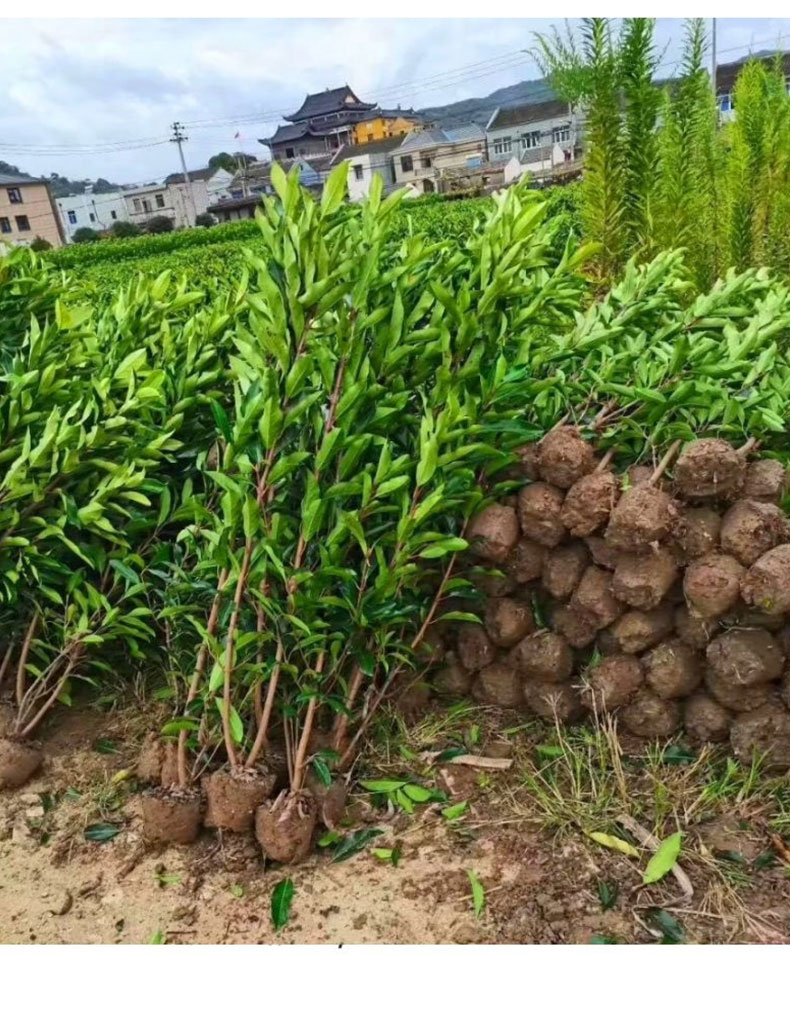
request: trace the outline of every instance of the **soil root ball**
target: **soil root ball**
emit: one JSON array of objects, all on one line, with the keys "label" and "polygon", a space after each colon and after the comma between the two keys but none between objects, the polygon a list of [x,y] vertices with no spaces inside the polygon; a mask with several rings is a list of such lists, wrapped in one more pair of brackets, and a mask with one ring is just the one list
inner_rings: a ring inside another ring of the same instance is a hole
[{"label": "soil root ball", "polygon": [[726,441],[716,438],[706,438],[688,443],[683,449],[676,463],[674,472],[675,486],[680,495],[690,501],[713,499],[731,499],[736,497],[742,489],[745,479],[746,463],[743,457]]},{"label": "soil root ball", "polygon": [[532,713],[541,718],[562,723],[577,723],[584,715],[584,709],[581,703],[578,687],[569,682],[551,683],[535,680],[525,680],[523,687],[524,698],[529,709]]},{"label": "soil root ball", "polygon": [[765,756],[764,768],[780,771],[790,768],[790,714],[784,706],[775,701],[748,713],[738,716],[733,722],[730,735],[732,749],[741,762],[750,762],[754,756]]},{"label": "soil root ball", "polygon": [[534,442],[517,447],[512,451],[516,462],[507,470],[514,480],[525,479],[536,482],[539,478],[538,461],[538,454],[539,448],[538,443]]},{"label": "soil root ball", "polygon": [[317,821],[317,806],[315,798],[308,790],[295,794],[282,792],[277,798],[258,807],[255,817],[255,831],[258,842],[267,858],[283,864],[293,864],[303,861],[310,852],[312,837]]},{"label": "soil root ball", "polygon": [[646,673],[646,681],[651,690],[661,699],[672,699],[686,697],[692,693],[700,684],[702,677],[698,656],[689,646],[678,639],[672,639],[659,644],[642,657]]},{"label": "soil root ball", "polygon": [[709,666],[724,682],[734,687],[748,687],[777,679],[781,676],[784,660],[781,650],[772,635],[763,629],[744,629],[738,628],[726,632],[715,638],[707,648],[706,655]]},{"label": "soil root ball", "polygon": [[148,733],[145,738],[140,750],[136,767],[136,776],[141,782],[149,784],[161,784],[162,770],[165,752],[165,742],[158,733]]},{"label": "soil root ball", "polygon": [[647,688],[642,688],[637,694],[632,702],[621,710],[621,719],[626,729],[635,736],[650,738],[667,737],[676,732],[680,724],[680,708],[677,702],[661,698]]},{"label": "soil root ball", "polygon": [[749,500],[739,500],[732,505],[722,518],[720,534],[721,547],[723,551],[733,556],[742,564],[748,567],[753,564],[767,551],[781,543],[783,538],[785,518],[778,506]]},{"label": "soil root ball", "polygon": [[620,485],[616,476],[609,471],[587,474],[576,482],[569,490],[562,505],[561,514],[562,522],[572,536],[585,537],[600,529],[607,521],[619,497]]},{"label": "soil root ball", "polygon": [[307,773],[305,780],[306,787],[315,799],[317,806],[317,813],[318,819],[329,830],[335,830],[343,819],[345,815],[348,795],[346,785],[342,779],[336,778],[328,785],[321,781],[311,767]]},{"label": "soil root ball", "polygon": [[673,539],[686,562],[694,560],[716,550],[719,544],[721,521],[720,515],[710,507],[689,508],[681,512],[673,532]]},{"label": "soil root ball", "polygon": [[473,521],[469,529],[467,538],[471,545],[473,552],[479,557],[492,562],[503,562],[518,540],[518,521],[514,509],[507,506],[492,504],[483,510]]},{"label": "soil root ball", "polygon": [[724,707],[733,712],[750,712],[769,702],[773,696],[774,691],[772,683],[761,683],[750,686],[735,685],[728,679],[724,678],[715,670],[709,667],[705,672],[705,684],[709,693]]},{"label": "soil root ball", "polygon": [[729,712],[720,704],[703,690],[690,696],[683,705],[683,717],[684,727],[691,739],[698,743],[719,742],[726,740],[729,735],[732,718]]},{"label": "soil root ball", "polygon": [[510,663],[496,662],[487,666],[480,671],[473,685],[473,696],[482,703],[504,708],[518,708],[522,706],[523,701],[518,674]]},{"label": "soil root ball", "polygon": [[565,537],[566,531],[560,517],[563,500],[563,492],[557,488],[545,483],[537,482],[520,489],[518,497],[518,516],[523,534],[535,542],[550,548],[556,547]]},{"label": "soil root ball", "polygon": [[157,787],[143,792],[142,799],[143,833],[148,840],[184,844],[195,842],[200,830],[202,798],[199,788],[175,788]]},{"label": "soil root ball", "polygon": [[491,569],[486,571],[478,570],[469,573],[469,580],[485,597],[500,597],[512,594],[518,586],[516,579],[508,572]]},{"label": "soil root ball", "polygon": [[583,543],[575,542],[565,546],[561,546],[548,553],[543,566],[542,579],[542,585],[551,596],[558,599],[565,599],[571,596],[578,585],[584,572],[589,565],[590,559],[588,552]]},{"label": "soil root ball", "polygon": [[680,640],[695,649],[700,650],[705,649],[715,634],[718,628],[718,623],[715,618],[704,618],[691,613],[687,605],[683,604],[675,608],[674,617],[675,632]]},{"label": "soil root ball", "polygon": [[568,489],[577,481],[592,470],[595,464],[593,447],[582,439],[577,429],[570,426],[562,426],[549,431],[538,444],[537,459],[539,473],[543,480],[560,488]]},{"label": "soil root ball", "polygon": [[505,564],[507,573],[519,584],[524,584],[540,578],[547,551],[545,546],[525,537],[518,541],[506,560]]},{"label": "soil root ball", "polygon": [[775,637],[777,643],[784,656],[786,661],[790,660],[790,624],[785,624],[777,633]]},{"label": "soil root ball", "polygon": [[615,570],[612,585],[612,591],[617,598],[632,607],[648,611],[658,606],[668,593],[674,582],[677,574],[677,567],[670,551],[665,548],[659,548],[656,552],[644,555],[622,554]]},{"label": "soil root ball", "polygon": [[787,613],[790,609],[790,545],[786,544],[774,548],[763,555],[750,567],[741,580],[741,593],[745,602],[767,613]]},{"label": "soil root ball", "polygon": [[671,498],[666,492],[645,483],[631,488],[624,493],[613,510],[605,534],[606,543],[614,549],[637,553],[646,551],[653,545],[666,539],[675,522],[677,513]]},{"label": "soil root ball", "polygon": [[457,661],[455,655],[448,652],[446,664],[436,672],[433,678],[433,688],[438,694],[450,697],[464,697],[470,693],[472,681],[472,674]]},{"label": "soil root ball", "polygon": [[597,626],[596,631],[608,626],[620,616],[625,609],[624,604],[616,598],[613,592],[613,577],[611,573],[590,565],[585,571],[583,576],[571,599],[572,604],[592,615]]},{"label": "soil root ball", "polygon": [[485,612],[485,628],[491,642],[498,647],[507,648],[513,646],[534,629],[534,623],[530,607],[524,602],[511,598],[505,597],[491,600],[487,604]]},{"label": "soil root ball", "polygon": [[492,662],[495,657],[495,649],[483,627],[477,624],[465,623],[458,632],[457,653],[461,663],[465,668],[473,672],[478,670]]},{"label": "soil root ball", "polygon": [[650,648],[669,636],[673,628],[674,610],[671,604],[665,603],[649,611],[631,610],[626,612],[613,623],[607,631],[611,634],[618,651],[627,654],[636,654]]},{"label": "soil root ball", "polygon": [[43,762],[43,751],[37,743],[13,736],[2,736],[0,740],[0,790],[22,786],[37,772]]},{"label": "soil root ball", "polygon": [[593,642],[599,630],[598,620],[595,615],[584,608],[572,602],[555,607],[551,613],[550,622],[553,629],[560,635],[574,648],[583,648]]},{"label": "soil root ball", "polygon": [[729,555],[713,552],[693,562],[686,570],[683,583],[683,588],[689,610],[696,616],[704,618],[718,618],[732,608],[738,601],[741,588],[741,581],[745,571],[738,561]]},{"label": "soil root ball", "polygon": [[635,657],[621,654],[606,657],[590,669],[586,675],[586,685],[581,697],[582,705],[595,712],[611,711],[632,701],[644,681],[644,674],[641,664]]},{"label": "soil root ball", "polygon": [[252,828],[255,811],[272,793],[276,777],[267,770],[252,768],[236,768],[236,769],[216,771],[203,781],[207,800],[204,822],[206,827],[218,828],[238,832],[248,831]]},{"label": "soil root ball", "polygon": [[618,551],[610,546],[602,536],[592,536],[585,538],[585,542],[594,563],[600,567],[610,570],[615,570],[620,555]]},{"label": "soil root ball", "polygon": [[778,505],[787,490],[788,484],[788,472],[782,463],[774,459],[760,459],[747,465],[743,493],[744,497],[753,500]]},{"label": "soil root ball", "polygon": [[551,631],[541,630],[524,639],[510,651],[508,659],[515,669],[526,677],[549,682],[560,682],[570,677],[573,667],[573,652],[563,636]]}]

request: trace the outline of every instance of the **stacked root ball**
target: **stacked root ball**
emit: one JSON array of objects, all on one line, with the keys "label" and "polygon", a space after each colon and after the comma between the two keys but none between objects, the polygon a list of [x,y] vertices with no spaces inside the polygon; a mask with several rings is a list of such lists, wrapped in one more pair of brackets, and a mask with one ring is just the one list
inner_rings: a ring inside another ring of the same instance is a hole
[{"label": "stacked root ball", "polygon": [[527,708],[539,716],[573,722],[592,712],[615,712],[623,728],[642,738],[665,737],[683,728],[695,742],[730,740],[735,753],[744,760],[766,750],[774,767],[790,767],[790,524],[779,506],[786,489],[787,471],[776,459],[747,460],[746,450],[709,437],[684,445],[672,468],[671,455],[655,469],[638,466],[618,475],[572,427],[558,427],[520,454],[520,469],[527,482],[517,495],[478,514],[468,533],[476,567],[471,577],[486,598],[478,613],[483,623],[453,623],[448,633],[446,662],[433,679],[437,691],[453,695],[471,694],[483,703]]}]

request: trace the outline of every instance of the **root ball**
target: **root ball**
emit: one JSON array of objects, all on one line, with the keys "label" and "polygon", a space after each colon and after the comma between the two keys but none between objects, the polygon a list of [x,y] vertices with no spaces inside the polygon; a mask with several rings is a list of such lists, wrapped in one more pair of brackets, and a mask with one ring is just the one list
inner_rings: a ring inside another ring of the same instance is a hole
[{"label": "root ball", "polygon": [[495,649],[486,632],[479,624],[464,623],[458,634],[457,653],[461,663],[467,670],[474,672],[492,662],[495,657]]},{"label": "root ball", "polygon": [[545,481],[557,487],[565,489],[569,488],[582,477],[590,472],[595,464],[594,454],[592,446],[583,440],[575,427],[563,426],[550,430],[538,445],[537,459],[540,476]]},{"label": "root ball", "polygon": [[670,551],[665,548],[660,548],[656,551],[646,555],[621,554],[613,576],[612,589],[614,594],[618,599],[632,607],[642,610],[648,611],[658,606],[668,593],[674,582],[677,574],[677,567]]},{"label": "root ball", "polygon": [[680,550],[686,562],[699,558],[713,551],[718,547],[721,524],[721,518],[718,513],[711,508],[703,507],[685,509],[679,516],[673,535],[674,542]]},{"label": "root ball", "polygon": [[674,611],[670,604],[663,604],[650,611],[629,610],[616,620],[607,631],[611,634],[619,652],[630,654],[640,653],[656,645],[668,636],[673,629]]},{"label": "root ball", "polygon": [[732,718],[729,712],[713,698],[703,690],[694,694],[685,701],[683,708],[683,720],[685,729],[689,736],[697,743],[719,742],[726,740],[729,735]]},{"label": "root ball", "polygon": [[619,654],[606,657],[590,669],[586,675],[586,684],[581,696],[582,704],[588,709],[599,712],[613,710],[632,701],[644,682],[644,672],[640,663],[635,657]]},{"label": "root ball", "polygon": [[635,736],[647,738],[657,738],[669,736],[676,732],[680,724],[680,708],[677,702],[661,698],[647,688],[642,688],[631,703],[621,710],[621,719],[626,729]]},{"label": "root ball", "polygon": [[544,562],[542,574],[542,585],[550,595],[557,599],[565,599],[571,596],[581,580],[583,574],[590,562],[589,554],[583,543],[575,542],[568,545],[559,547],[549,552]]},{"label": "root ball", "polygon": [[547,551],[546,547],[526,537],[519,540],[508,557],[505,564],[507,573],[514,579],[517,584],[524,584],[541,577],[542,570]]},{"label": "root ball", "polygon": [[475,698],[483,703],[505,708],[519,708],[523,703],[523,697],[519,675],[510,663],[494,662],[483,668],[479,673],[473,685],[473,694]]},{"label": "root ball", "polygon": [[641,484],[631,488],[625,492],[612,512],[605,536],[607,544],[614,549],[635,553],[644,552],[654,544],[659,543],[666,539],[675,521],[676,510],[669,495],[665,492],[648,484]]},{"label": "root ball", "polygon": [[736,628],[717,636],[707,648],[706,655],[709,666],[723,682],[735,687],[748,687],[778,679],[781,675],[784,662],[782,652],[771,634],[763,629],[748,629]]},{"label": "root ball", "polygon": [[787,490],[788,482],[788,472],[782,463],[774,459],[760,459],[747,465],[743,490],[744,497],[749,499],[778,505]]},{"label": "root ball", "polygon": [[613,592],[613,576],[608,572],[590,565],[585,571],[579,584],[572,596],[572,604],[591,615],[597,626],[596,631],[606,627],[619,617],[625,608],[622,602],[616,598]]},{"label": "root ball", "polygon": [[606,523],[619,497],[619,482],[613,473],[606,471],[586,475],[576,482],[567,493],[561,511],[561,520],[572,536],[583,537],[592,534]]},{"label": "root ball", "polygon": [[716,438],[702,438],[685,445],[677,461],[674,473],[676,487],[680,495],[690,501],[710,499],[731,499],[737,496],[744,484],[746,465],[742,456],[726,441]]},{"label": "root ball", "polygon": [[560,518],[563,499],[563,494],[558,488],[545,483],[537,482],[521,489],[518,496],[518,516],[523,534],[535,542],[550,548],[556,547],[565,536],[565,528]]},{"label": "root ball", "polygon": [[764,554],[750,567],[741,580],[741,593],[746,603],[768,613],[787,613],[790,609],[790,544],[785,544],[773,548]]},{"label": "root ball", "polygon": [[705,673],[705,684],[712,697],[728,710],[735,712],[747,712],[755,710],[768,702],[773,697],[773,686],[768,683],[762,683],[749,686],[733,685],[729,679],[722,678],[720,674],[709,666]]},{"label": "root ball", "polygon": [[648,652],[642,659],[646,672],[646,681],[651,690],[660,698],[671,699],[686,697],[692,693],[700,684],[702,677],[698,656],[690,647],[678,639],[673,639],[661,643]]},{"label": "root ball", "polygon": [[535,629],[530,607],[524,602],[507,597],[502,598],[489,600],[485,613],[485,627],[489,638],[494,645],[505,648],[511,647]]},{"label": "root ball", "polygon": [[508,659],[514,668],[526,677],[549,682],[560,682],[570,677],[573,667],[573,654],[566,640],[556,632],[541,630],[525,638],[511,650]]},{"label": "root ball", "polygon": [[528,707],[532,713],[541,718],[562,723],[573,723],[579,721],[584,713],[577,687],[568,682],[558,683],[548,683],[535,680],[525,680],[523,688],[524,697]]},{"label": "root ball", "polygon": [[492,504],[483,510],[473,521],[469,529],[468,539],[475,554],[479,557],[492,562],[503,562],[518,540],[518,522],[515,510],[507,506]]},{"label": "root ball", "polygon": [[744,569],[737,560],[729,555],[716,552],[712,552],[689,565],[684,576],[683,587],[688,606],[692,613],[703,618],[717,618],[729,610],[738,602]]},{"label": "root ball", "polygon": [[720,534],[721,547],[723,551],[733,556],[742,564],[748,567],[756,562],[765,552],[778,545],[782,540],[785,517],[777,506],[749,500],[739,500],[732,505],[722,518]]},{"label": "root ball", "polygon": [[781,771],[790,768],[790,714],[784,706],[777,702],[772,702],[749,713],[738,716],[733,723],[730,735],[731,745],[737,757],[744,762],[749,762],[755,756],[765,756],[765,768]]}]

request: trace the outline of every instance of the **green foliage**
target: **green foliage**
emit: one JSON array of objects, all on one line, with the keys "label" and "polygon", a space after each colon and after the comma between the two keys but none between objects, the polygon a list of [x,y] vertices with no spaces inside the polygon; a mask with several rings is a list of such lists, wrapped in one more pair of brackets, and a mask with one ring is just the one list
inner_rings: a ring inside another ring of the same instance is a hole
[{"label": "green foliage", "polygon": [[195,220],[195,226],[197,227],[210,228],[216,225],[216,219],[209,213],[198,214]]},{"label": "green foliage", "polygon": [[80,244],[96,242],[100,239],[100,235],[98,231],[89,227],[79,227],[74,233],[73,238],[73,242],[79,245]]},{"label": "green foliage", "polygon": [[174,228],[174,223],[173,219],[164,215],[156,215],[146,221],[145,227],[147,234],[156,235],[171,232]]},{"label": "green foliage", "polygon": [[110,230],[112,237],[117,239],[134,238],[142,234],[139,226],[132,222],[128,221],[118,220],[113,223]]}]

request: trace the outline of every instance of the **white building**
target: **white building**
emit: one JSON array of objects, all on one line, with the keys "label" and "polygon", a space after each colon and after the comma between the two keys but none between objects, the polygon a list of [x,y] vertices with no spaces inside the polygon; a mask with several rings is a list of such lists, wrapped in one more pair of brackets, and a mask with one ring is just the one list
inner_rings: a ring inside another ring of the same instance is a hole
[{"label": "white building", "polygon": [[88,227],[97,231],[104,231],[110,229],[114,222],[130,220],[123,190],[114,193],[97,194],[89,192],[72,196],[57,198],[55,200],[67,241],[73,241],[73,235],[80,228]]},{"label": "white building", "polygon": [[392,152],[401,145],[403,137],[397,136],[375,141],[371,141],[361,145],[345,145],[339,149],[331,161],[333,166],[343,161],[349,161],[348,182],[349,198],[351,202],[359,201],[369,194],[371,184],[375,175],[380,175],[383,183],[383,190],[385,194],[395,188],[395,174],[392,156]]},{"label": "white building", "polygon": [[456,128],[434,129],[411,132],[392,153],[395,181],[398,186],[408,186],[420,193],[440,192],[443,173],[449,171],[454,173],[462,169],[477,169],[485,163],[485,133],[478,124],[473,123]]},{"label": "white building", "polygon": [[176,229],[194,226],[196,216],[205,213],[209,205],[229,196],[229,186],[233,178],[232,174],[221,168],[211,169],[207,168],[189,172],[190,185],[186,183],[182,173],[172,173],[162,183],[143,186],[123,192],[129,216],[128,219],[142,228],[154,217],[163,216],[171,219]]},{"label": "white building", "polygon": [[534,174],[555,172],[575,166],[580,159],[583,124],[577,112],[559,99],[542,102],[500,107],[495,110],[486,126],[486,134],[489,160],[492,164],[505,163],[505,183],[512,182],[528,171]]}]

